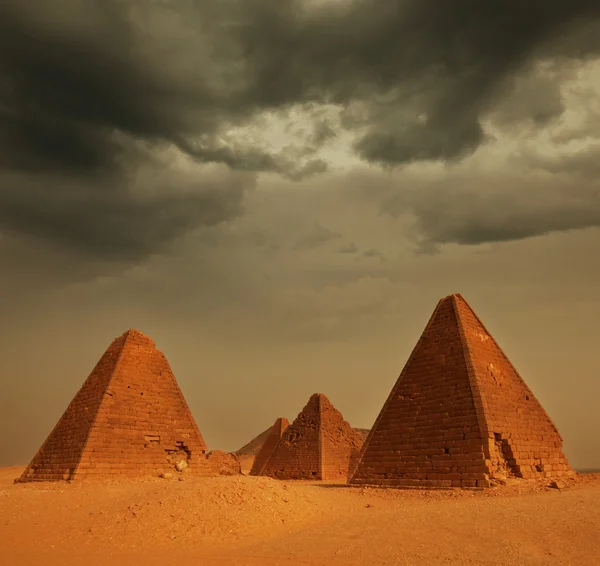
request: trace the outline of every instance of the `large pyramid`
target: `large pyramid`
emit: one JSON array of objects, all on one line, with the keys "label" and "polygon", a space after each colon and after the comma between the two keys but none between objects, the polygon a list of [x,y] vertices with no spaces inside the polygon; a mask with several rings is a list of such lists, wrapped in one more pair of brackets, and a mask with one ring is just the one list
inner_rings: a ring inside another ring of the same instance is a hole
[{"label": "large pyramid", "polygon": [[359,462],[349,483],[401,486],[442,487],[488,487],[492,479],[549,477],[574,474],[562,451],[562,439],[555,426],[511,363],[462,296],[457,294],[441,299],[384,405],[366,441]]},{"label": "large pyramid", "polygon": [[256,456],[252,467],[250,471],[250,475],[260,475],[277,446],[281,437],[290,424],[286,418],[278,418],[270,429],[268,429],[268,434]]},{"label": "large pyramid", "polygon": [[184,460],[191,472],[196,467],[206,467],[206,446],[164,354],[157,350],[153,341],[138,331],[130,329],[112,342],[27,468],[18,481],[68,480],[119,475],[147,475],[171,468]]},{"label": "large pyramid", "polygon": [[362,445],[362,436],[351,427],[323,394],[314,394],[292,424],[286,429],[260,474],[280,479],[311,479],[316,480],[347,479],[350,471],[354,467]]}]

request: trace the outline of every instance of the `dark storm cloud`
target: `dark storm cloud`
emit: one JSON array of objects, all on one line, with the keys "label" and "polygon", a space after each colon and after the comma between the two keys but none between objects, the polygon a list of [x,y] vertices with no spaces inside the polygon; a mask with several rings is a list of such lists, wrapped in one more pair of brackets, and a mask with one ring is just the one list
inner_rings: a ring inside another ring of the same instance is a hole
[{"label": "dark storm cloud", "polygon": [[[230,217],[242,200],[235,181],[223,176],[223,191],[160,197],[150,204],[132,198],[130,180],[137,166],[144,167],[160,149],[173,144],[200,164],[217,163],[245,172],[267,171],[299,179],[326,171],[326,163],[312,155],[335,134],[330,123],[317,116],[304,147],[272,152],[256,143],[227,135],[232,128],[251,126],[264,111],[283,112],[297,104],[309,108],[332,103],[342,108],[342,126],[356,133],[355,151],[364,159],[389,166],[420,160],[458,160],[486,140],[479,119],[492,110],[507,76],[528,72],[533,61],[548,57],[584,59],[598,53],[600,4],[597,0],[543,1],[498,0],[441,2],[432,0],[363,0],[305,5],[302,1],[260,0],[143,0],[135,2],[126,0],[4,0],[0,5],[0,170],[0,221],[5,229],[22,230],[110,255],[108,248],[121,246],[125,254],[147,253],[196,225]],[[556,97],[520,109],[542,124],[563,110]],[[77,185],[78,197],[63,188]],[[39,175],[46,176],[41,190]],[[129,235],[125,226],[136,227]]]},{"label": "dark storm cloud", "polygon": [[[310,12],[303,12],[297,3],[245,2],[246,21],[238,33],[252,56],[247,60],[254,78],[247,94],[269,106],[301,101],[329,101],[349,107],[353,102],[358,109],[354,116],[345,116],[345,125],[364,130],[354,146],[358,153],[367,160],[391,165],[418,160],[457,159],[473,151],[485,138],[479,119],[493,107],[504,77],[529,70],[532,62],[549,54],[553,57],[582,57],[598,51],[599,39],[588,31],[592,26],[599,30],[600,4],[594,0],[567,2],[523,2],[499,0],[480,2],[464,0],[458,2],[365,0],[332,5],[328,3]],[[561,113],[562,106],[545,104],[542,121],[549,119],[548,112]],[[578,38],[579,27],[587,31]],[[569,37],[560,44],[553,40]]]},{"label": "dark storm cloud", "polygon": [[572,179],[547,177],[542,179],[533,177],[528,178],[499,174],[482,189],[475,178],[449,178],[442,184],[413,183],[410,189],[397,190],[392,187],[390,196],[384,199],[383,208],[391,216],[413,218],[412,235],[424,253],[434,252],[438,244],[451,244],[474,245],[491,242],[513,241],[555,232],[600,226],[600,184],[596,182],[583,186]]},{"label": "dark storm cloud", "polygon": [[504,88],[500,87],[499,91],[507,93],[491,113],[491,117],[495,125],[508,129],[512,128],[517,123],[527,121],[538,127],[543,127],[549,124],[554,119],[562,115],[566,108],[561,91],[560,72],[552,73],[533,74],[528,76],[511,77],[506,80]]},{"label": "dark storm cloud", "polygon": [[[358,0],[306,8],[302,2],[269,0],[189,1],[66,0],[58,4],[39,1],[7,0],[0,9],[3,153],[11,166],[107,167],[113,155],[109,134],[116,129],[144,139],[172,141],[203,162],[223,162],[234,168],[286,172],[289,165],[255,148],[229,146],[218,141],[224,127],[243,124],[263,109],[277,110],[298,103],[361,103],[365,106],[360,123],[367,130],[356,146],[361,156],[390,164],[421,159],[453,158],[473,149],[484,139],[478,120],[502,79],[548,52],[554,56],[586,56],[598,47],[596,36],[588,32],[577,41],[578,25],[588,30],[600,17],[600,4],[594,0],[553,1],[463,0],[444,4],[433,0]],[[332,134],[325,125],[317,127],[314,139],[322,142]]]},{"label": "dark storm cloud", "polygon": [[155,252],[162,251],[164,247],[196,226],[213,226],[241,214],[243,193],[252,186],[253,180],[246,175],[227,175],[222,178],[206,179],[201,183],[187,180],[188,186],[185,192],[180,191],[186,179],[174,174],[173,182],[178,183],[179,191],[172,191],[159,180],[145,183],[145,194],[116,187],[90,186],[89,180],[83,192],[74,179],[53,179],[61,186],[49,186],[47,179],[39,175],[24,177],[20,175],[0,177],[2,184],[2,205],[0,209],[0,224],[6,230],[53,241],[70,247],[81,253],[88,253],[105,260],[138,261]]}]

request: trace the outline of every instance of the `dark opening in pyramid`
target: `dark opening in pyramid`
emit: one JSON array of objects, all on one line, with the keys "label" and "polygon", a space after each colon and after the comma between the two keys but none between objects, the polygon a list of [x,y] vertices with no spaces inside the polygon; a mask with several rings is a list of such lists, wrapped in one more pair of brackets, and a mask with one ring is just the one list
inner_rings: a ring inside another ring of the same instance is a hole
[{"label": "dark opening in pyramid", "polygon": [[382,409],[365,443],[360,460],[349,483],[431,487],[488,487],[492,479],[549,477],[574,474],[562,451],[562,439],[553,423],[514,367],[461,295],[456,294],[443,298],[439,303]]},{"label": "dark opening in pyramid", "polygon": [[280,479],[310,479],[314,480],[347,479],[350,472],[354,467],[362,444],[362,436],[351,427],[323,394],[314,394],[292,424],[285,431],[259,474]]},{"label": "dark opening in pyramid", "polygon": [[157,350],[153,341],[138,331],[131,329],[112,342],[18,481],[69,480],[94,477],[108,477],[118,475],[151,475],[164,468],[168,469],[181,462],[192,471],[195,465],[204,462],[206,446],[164,354]]}]

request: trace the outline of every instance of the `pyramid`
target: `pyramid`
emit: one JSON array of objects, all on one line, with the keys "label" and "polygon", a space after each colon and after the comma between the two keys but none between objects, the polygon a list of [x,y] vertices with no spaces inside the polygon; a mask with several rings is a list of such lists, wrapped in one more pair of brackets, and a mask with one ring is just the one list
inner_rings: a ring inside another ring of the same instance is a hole
[{"label": "pyramid", "polygon": [[264,443],[271,433],[272,429],[272,426],[270,426],[234,453],[238,456],[245,457],[256,457],[260,451]]},{"label": "pyramid", "polygon": [[355,465],[362,443],[362,437],[344,419],[323,394],[314,394],[294,421],[284,432],[262,470],[261,475],[282,479],[309,479],[314,480],[347,479],[349,472]]},{"label": "pyramid", "polygon": [[362,438],[363,443],[364,445],[364,442],[368,436],[370,429],[356,428],[353,429],[358,433],[359,433]]},{"label": "pyramid", "polygon": [[360,459],[349,483],[400,486],[433,487],[488,487],[493,480],[503,480],[508,477],[529,478],[571,475],[575,473],[570,467],[562,451],[562,439],[557,429],[517,371],[461,295],[457,294],[441,299],[383,407],[364,445]]},{"label": "pyramid", "polygon": [[273,425],[268,431],[269,432],[256,456],[252,467],[250,471],[250,475],[261,475],[264,468],[274,451],[281,437],[290,424],[286,418],[278,418]]},{"label": "pyramid", "polygon": [[131,329],[112,342],[18,481],[70,480],[84,478],[112,477],[118,475],[150,475],[173,467],[184,459],[190,471],[204,463],[206,446],[164,354],[157,350],[153,341],[138,331]]}]

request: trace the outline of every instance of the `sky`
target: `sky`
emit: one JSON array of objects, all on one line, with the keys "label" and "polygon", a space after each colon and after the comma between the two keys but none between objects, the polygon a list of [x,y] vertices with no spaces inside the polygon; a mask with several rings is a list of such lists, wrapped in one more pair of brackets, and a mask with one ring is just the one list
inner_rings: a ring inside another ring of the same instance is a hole
[{"label": "sky", "polygon": [[461,292],[496,339],[559,428],[568,460],[578,468],[600,468],[600,359],[597,355],[600,313],[600,3],[596,0],[502,0],[438,2],[431,0],[4,0],[0,5],[0,399],[0,466],[28,464],[110,342],[130,327],[150,335],[168,358],[209,449],[236,450],[283,415],[292,421],[315,391],[324,393],[354,427],[370,428],[440,297]]}]

